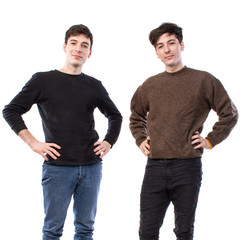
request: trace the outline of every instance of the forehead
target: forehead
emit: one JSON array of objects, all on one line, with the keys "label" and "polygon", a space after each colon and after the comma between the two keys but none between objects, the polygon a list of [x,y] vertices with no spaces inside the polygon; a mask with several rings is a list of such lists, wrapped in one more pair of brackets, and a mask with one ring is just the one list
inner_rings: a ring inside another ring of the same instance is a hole
[{"label": "forehead", "polygon": [[176,34],[165,33],[163,34],[158,38],[157,45],[160,44],[166,43],[167,42],[171,40],[178,40],[175,35]]},{"label": "forehead", "polygon": [[81,42],[79,43],[85,42],[89,44],[90,46],[90,38],[88,38],[85,34],[81,34],[79,35],[71,36],[69,37],[67,42],[75,41],[76,42]]}]

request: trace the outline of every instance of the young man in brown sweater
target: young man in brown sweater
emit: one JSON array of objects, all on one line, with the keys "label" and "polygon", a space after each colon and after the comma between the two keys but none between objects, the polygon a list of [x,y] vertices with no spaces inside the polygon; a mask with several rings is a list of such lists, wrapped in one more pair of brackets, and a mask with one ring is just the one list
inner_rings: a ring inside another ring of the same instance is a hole
[{"label": "young man in brown sweater", "polygon": [[[181,54],[184,48],[182,29],[175,24],[165,23],[151,31],[149,38],[151,43],[155,48],[157,56],[165,64],[165,71],[149,78],[138,88],[133,97],[131,103],[130,129],[141,151],[148,159],[141,192],[140,213],[140,227],[139,232],[140,240],[159,240],[159,230],[162,225],[165,214],[170,202],[174,204],[175,220],[175,227],[174,231],[178,240],[193,240],[193,235],[195,214],[202,176],[201,159],[204,148],[208,149],[212,148],[224,140],[236,124],[238,117],[238,112],[221,83],[209,73],[188,68],[183,64]],[[212,108],[219,117],[212,130],[205,139],[200,135],[205,121]]]}]

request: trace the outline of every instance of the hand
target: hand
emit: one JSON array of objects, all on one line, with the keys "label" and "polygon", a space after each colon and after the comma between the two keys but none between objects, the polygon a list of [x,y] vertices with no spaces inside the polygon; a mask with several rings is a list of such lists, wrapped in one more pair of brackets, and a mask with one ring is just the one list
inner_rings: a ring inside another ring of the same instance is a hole
[{"label": "hand", "polygon": [[192,139],[191,145],[192,143],[192,145],[197,144],[194,148],[195,149],[201,148],[210,149],[210,146],[207,140],[200,136],[199,132],[197,130],[194,135],[193,135],[191,139]]},{"label": "hand", "polygon": [[47,154],[53,158],[55,161],[57,158],[57,156],[60,157],[60,155],[56,150],[55,148],[60,149],[62,148],[58,145],[54,143],[44,143],[37,141],[36,141],[30,145],[31,149],[35,152],[39,154],[47,161],[48,161],[48,159],[46,155]]},{"label": "hand", "polygon": [[48,161],[48,157],[47,159],[46,154],[50,155],[52,158],[56,160],[57,159],[56,155],[57,156],[59,157],[60,155],[56,150],[56,149],[60,149],[62,148],[58,145],[54,143],[43,143],[38,141],[28,130],[29,129],[22,129],[18,134],[19,137],[35,152],[39,154],[47,161]]},{"label": "hand", "polygon": [[148,136],[146,140],[145,140],[141,143],[140,147],[139,147],[143,154],[144,154],[147,158],[148,154],[150,154],[150,144],[149,146],[150,137]]},{"label": "hand", "polygon": [[100,158],[103,158],[109,151],[111,147],[111,143],[110,145],[107,141],[103,141],[101,142],[98,141],[94,143],[94,147],[95,145],[96,147],[94,150],[94,151],[96,155],[100,155],[101,154]]}]

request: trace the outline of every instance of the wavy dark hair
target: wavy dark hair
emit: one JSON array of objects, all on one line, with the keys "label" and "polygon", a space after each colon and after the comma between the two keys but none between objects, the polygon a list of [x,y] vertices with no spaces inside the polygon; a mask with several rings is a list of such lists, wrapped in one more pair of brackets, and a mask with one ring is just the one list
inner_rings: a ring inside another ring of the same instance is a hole
[{"label": "wavy dark hair", "polygon": [[68,39],[72,36],[76,36],[82,34],[84,34],[86,37],[90,39],[91,45],[90,44],[90,49],[92,49],[93,41],[93,36],[91,32],[88,27],[84,26],[86,25],[78,24],[80,25],[74,25],[69,28],[66,32],[65,37],[65,43],[67,44]]},{"label": "wavy dark hair", "polygon": [[156,48],[156,46],[157,42],[161,35],[163,35],[165,33],[174,34],[180,43],[181,43],[183,39],[182,28],[177,25],[173,23],[172,23],[167,22],[163,23],[157,28],[151,31],[149,35],[149,39],[152,45]]}]

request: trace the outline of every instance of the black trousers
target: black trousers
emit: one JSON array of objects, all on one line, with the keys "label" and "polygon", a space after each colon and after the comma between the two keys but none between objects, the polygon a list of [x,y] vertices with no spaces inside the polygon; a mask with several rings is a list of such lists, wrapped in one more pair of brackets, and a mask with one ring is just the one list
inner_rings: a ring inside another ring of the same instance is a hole
[{"label": "black trousers", "polygon": [[178,240],[192,240],[194,228],[195,214],[202,177],[202,167],[201,158],[195,158],[191,159],[148,159],[141,192],[140,207],[140,225],[139,232],[140,240],[159,240],[159,231],[162,225],[166,211],[171,201],[174,205],[175,221],[175,226],[174,231]]}]

